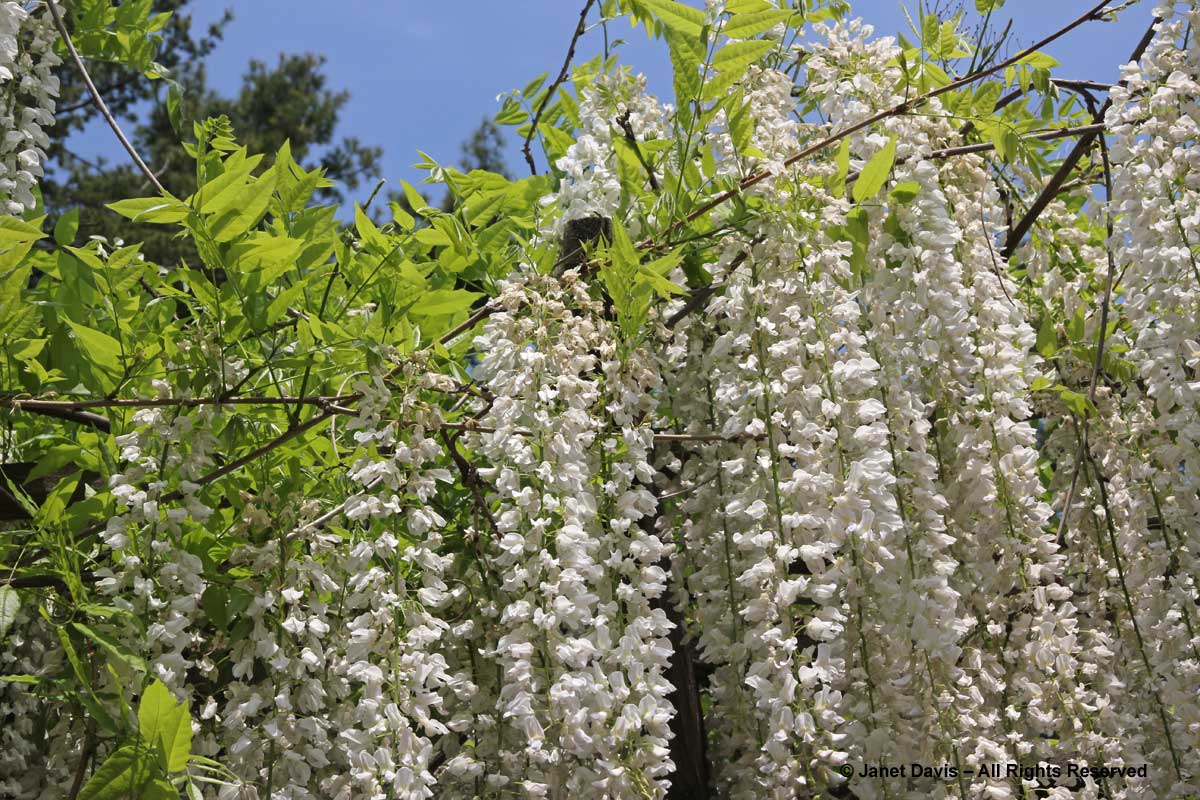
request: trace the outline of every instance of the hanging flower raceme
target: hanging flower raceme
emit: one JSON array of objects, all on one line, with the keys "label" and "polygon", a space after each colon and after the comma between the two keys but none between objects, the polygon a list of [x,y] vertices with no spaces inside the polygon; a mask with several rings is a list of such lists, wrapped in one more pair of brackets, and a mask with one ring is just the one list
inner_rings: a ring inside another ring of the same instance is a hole
[{"label": "hanging flower raceme", "polygon": [[1200,45],[1195,34],[1200,8],[1195,2],[1163,3],[1155,12],[1161,21],[1142,60],[1123,69],[1123,84],[1114,88],[1106,122],[1113,132],[1111,212],[1116,226],[1110,242],[1120,283],[1115,288],[1120,303],[1111,312],[1128,321],[1126,360],[1137,377],[1121,394],[1100,389],[1102,415],[1086,466],[1093,477],[1091,525],[1099,529],[1097,557],[1108,569],[1106,606],[1118,609],[1118,627],[1113,632],[1114,668],[1143,702],[1124,710],[1130,725],[1144,732],[1140,754],[1162,774],[1173,776],[1172,796],[1186,796],[1197,791],[1191,758],[1198,741],[1193,700],[1200,691],[1200,657],[1196,633],[1197,557],[1200,553],[1200,501],[1194,488],[1200,471],[1200,277],[1200,168],[1196,145],[1200,131]]},{"label": "hanging flower raceme", "polygon": [[58,37],[46,8],[30,12],[23,0],[4,0],[0,5],[0,132],[0,199],[4,213],[19,216],[37,205],[33,190],[43,173],[45,150],[50,144],[46,131],[54,122],[55,100],[59,90],[59,82],[52,70],[62,62],[53,49]]},{"label": "hanging flower raceme", "polygon": [[[1188,798],[1200,792],[1200,586],[1200,100],[1200,2],[1164,4],[1151,46],[1112,92],[1112,197],[1098,203],[1085,170],[1047,206],[1009,262],[1000,241],[1020,192],[1045,180],[1037,159],[994,160],[958,114],[993,107],[999,80],[972,93],[914,96],[935,66],[826,8],[806,31],[781,4],[709,0],[703,9],[655,0],[631,13],[668,31],[680,113],[647,95],[645,79],[597,60],[575,72],[577,96],[558,86],[538,113],[556,174],[521,181],[441,170],[465,206],[418,222],[398,204],[392,226],[356,214],[357,241],[339,235],[333,209],[288,208],[282,162],[238,190],[271,209],[264,228],[202,243],[207,271],[178,270],[145,311],[192,335],[155,349],[73,323],[46,348],[119,349],[126,368],[112,405],[112,438],[88,432],[107,481],[82,481],[84,536],[35,520],[39,586],[63,576],[63,590],[10,613],[14,591],[0,595],[1,649],[0,724],[0,795],[46,798],[141,734],[124,707],[153,679],[191,707],[193,755],[222,764],[213,798],[660,800],[699,782],[719,800],[816,798]],[[12,214],[29,210],[54,104],[52,33],[42,10],[0,1],[0,198]],[[311,301],[313,268],[326,287],[319,311],[266,303],[276,320],[260,332],[254,317],[262,275],[291,282],[287,302]],[[1070,764],[1123,768],[1131,774],[1062,779]],[[240,150],[210,159],[226,182],[250,157]],[[91,251],[68,250],[56,267],[91,266]],[[299,242],[324,224],[332,233],[318,246]],[[949,28],[924,47],[954,51]],[[188,225],[210,222],[189,205]]]},{"label": "hanging flower raceme", "polygon": [[478,681],[495,705],[479,709],[474,730],[475,754],[489,792],[551,798],[662,796],[671,763],[666,754],[672,708],[666,701],[669,621],[656,600],[665,593],[667,547],[654,528],[651,417],[659,384],[657,370],[638,353],[618,358],[616,330],[575,270],[558,277],[513,277],[500,294],[500,311],[491,317],[476,344],[482,356],[475,376],[489,397],[475,431],[463,439],[480,461],[479,476],[488,499],[478,498],[476,536],[479,562]]}]

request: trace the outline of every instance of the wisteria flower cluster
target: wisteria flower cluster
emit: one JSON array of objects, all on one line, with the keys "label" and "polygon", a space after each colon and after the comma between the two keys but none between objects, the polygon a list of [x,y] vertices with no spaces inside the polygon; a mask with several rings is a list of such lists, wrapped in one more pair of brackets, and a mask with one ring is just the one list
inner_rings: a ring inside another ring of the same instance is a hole
[{"label": "wisteria flower cluster", "polygon": [[[0,547],[19,553],[0,595],[0,798],[113,797],[103,783],[150,797],[295,800],[803,798],[1191,798],[1200,791],[1200,115],[1200,1],[1162,4],[1146,49],[1122,69],[1098,140],[1069,187],[1044,168],[1062,131],[1003,109],[1002,89],[1062,109],[1040,53],[1012,59],[1010,77],[954,93],[944,67],[971,45],[947,22],[915,49],[817,2],[806,19],[779,2],[626,0],[614,6],[666,39],[676,70],[675,103],[660,102],[634,72],[601,58],[533,96],[553,174],[520,180],[438,167],[456,210],[396,204],[387,224],[359,209],[352,228],[294,199],[321,182],[282,150],[264,171],[218,120],[196,126],[199,158],[219,189],[205,202],[156,197],[113,206],[131,218],[181,226],[196,242],[199,265],[150,265],[133,249],[95,241],[37,262],[56,305],[79,296],[94,316],[15,348],[11,360],[70,394],[61,352],[107,352],[76,378],[94,401],[77,407],[27,393],[6,400],[20,423],[39,410],[94,427],[69,444],[50,427],[12,428],[4,451],[46,475],[76,457],[82,474],[51,487]],[[43,12],[5,1],[0,6],[0,192],[13,216],[31,206],[57,90],[52,34]],[[160,684],[187,709],[187,722],[168,738],[138,706]],[[581,221],[596,233],[573,254],[558,246]],[[1028,211],[1027,240],[1007,241]],[[119,296],[154,282],[144,302]]]},{"label": "wisteria flower cluster", "polygon": [[37,206],[33,190],[42,174],[46,148],[50,145],[48,130],[54,123],[55,100],[59,90],[59,81],[53,70],[62,62],[52,48],[58,39],[46,9],[37,9],[31,13],[23,0],[6,0],[0,4],[0,132],[0,199],[5,213],[17,216]]}]

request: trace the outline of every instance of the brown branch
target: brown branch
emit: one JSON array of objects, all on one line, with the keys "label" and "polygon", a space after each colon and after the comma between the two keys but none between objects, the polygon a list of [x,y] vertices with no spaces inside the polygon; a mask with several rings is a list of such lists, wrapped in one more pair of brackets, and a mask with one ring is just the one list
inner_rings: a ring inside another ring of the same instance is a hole
[{"label": "brown branch", "polygon": [[96,745],[94,723],[89,719],[85,732],[85,737],[72,783],[66,796],[68,800],[76,800],[83,786],[87,771],[87,767],[95,751]]},{"label": "brown branch", "polygon": [[[1090,90],[1099,91],[1110,91],[1115,84],[1104,83],[1088,80],[1051,79],[1051,83],[1057,87],[1079,92],[1085,92]],[[997,100],[992,111],[999,111],[1026,94],[1024,89],[1018,88]],[[968,128],[972,124],[968,122]]]},{"label": "brown branch", "polygon": [[[108,418],[91,412],[66,408],[45,408],[31,407],[26,410],[33,414],[67,420],[91,427],[103,433],[111,433],[111,422]],[[13,411],[22,410],[15,402],[10,405]]]},{"label": "brown branch", "polygon": [[476,509],[485,520],[497,540],[502,537],[502,533],[481,488],[486,485],[479,475],[477,468],[464,456],[458,451],[457,440],[465,430],[461,429],[456,433],[450,436],[444,427],[440,434],[447,451],[459,472],[464,485],[470,492]]},{"label": "brown branch", "polygon": [[[980,79],[1001,71],[1058,39],[1087,22],[1101,18],[1100,13],[1107,4],[1107,0],[1098,4],[1081,16],[1033,45],[996,65],[978,70],[964,77],[873,115],[806,147],[783,162],[785,169],[819,152],[880,121],[907,113],[935,98],[964,87]],[[769,170],[762,170],[751,175],[739,182],[738,186],[721,193],[670,226],[665,233],[668,237],[710,211],[757,184],[777,174]],[[654,247],[654,240],[646,240],[639,245],[644,249]]]},{"label": "brown branch", "polygon": [[86,86],[94,104],[126,151],[154,188],[162,195],[169,195],[153,172],[146,164],[125,135],[97,89],[83,61],[74,45],[57,4],[56,0],[45,0],[56,27],[70,55]]},{"label": "brown branch", "polygon": [[[735,443],[760,439],[765,437],[748,434],[725,434],[713,433],[691,434],[663,433],[654,432],[653,437],[654,441],[659,443],[678,442],[718,442]],[[473,422],[443,422],[438,425],[439,428],[466,432],[489,433],[498,433],[499,429],[492,427],[478,425]],[[531,436],[535,435],[533,431],[517,428],[509,432],[519,436]]]},{"label": "brown branch", "polygon": [[67,585],[63,579],[57,576],[49,575],[34,575],[32,576],[22,576],[0,579],[0,585],[5,585],[17,589],[40,588],[48,588],[52,587],[64,594],[68,592]]},{"label": "brown branch", "polygon": [[533,118],[523,144],[523,153],[533,175],[537,175],[537,169],[531,150],[531,142],[537,131],[541,118],[552,99],[556,90],[566,81],[569,75],[570,65],[574,59],[575,51],[578,41],[585,31],[586,27],[586,16],[596,0],[587,0],[580,14],[578,23],[573,35],[562,67],[558,76],[548,89]]},{"label": "brown branch", "polygon": [[127,399],[106,399],[65,401],[14,398],[0,398],[0,405],[7,405],[15,411],[24,410],[52,415],[56,412],[73,411],[94,408],[132,408],[177,407],[188,408],[217,405],[313,405],[322,407],[358,398],[355,394],[339,396],[265,397],[226,397]]},{"label": "brown branch", "polygon": [[[1098,133],[1093,133],[1082,136],[1040,192],[1025,214],[1010,231],[1001,254],[1004,259],[1009,259],[1049,204],[1058,195],[1060,187],[1064,184],[1078,163],[1090,148]],[[1157,26],[1161,20],[1156,17],[1127,61],[1138,61],[1152,40]],[[1103,122],[1105,115],[1111,104],[1111,95],[1093,116],[1094,123],[1098,124]],[[1117,86],[1124,86],[1127,82],[1123,80]]]}]

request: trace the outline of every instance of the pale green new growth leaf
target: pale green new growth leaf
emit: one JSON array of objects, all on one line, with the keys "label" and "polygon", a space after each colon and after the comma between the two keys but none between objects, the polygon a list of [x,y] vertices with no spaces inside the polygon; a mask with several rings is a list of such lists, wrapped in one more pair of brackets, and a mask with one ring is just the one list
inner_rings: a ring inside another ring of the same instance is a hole
[{"label": "pale green new growth leaf", "polygon": [[640,4],[650,9],[666,28],[687,36],[698,37],[702,32],[704,25],[704,13],[695,8],[686,5],[675,0],[639,0]]},{"label": "pale green new growth leaf", "polygon": [[845,185],[849,173],[850,153],[850,143],[848,139],[844,139],[841,143],[835,159],[837,170],[831,185],[831,192],[835,198],[842,198],[845,194]]},{"label": "pale green new growth leaf", "polygon": [[788,20],[791,16],[791,12],[768,7],[766,10],[747,13],[737,13],[733,15],[722,30],[725,35],[734,39],[747,39],[762,34],[779,24]]},{"label": "pale green new growth leaf", "polygon": [[1059,61],[1046,53],[1038,52],[1034,52],[1025,56],[1019,60],[1019,64],[1031,66],[1037,69],[1050,69],[1060,65]]},{"label": "pale green new growth leaf", "polygon": [[149,197],[119,201],[106,206],[111,210],[135,222],[159,224],[179,223],[188,218],[189,210],[184,203],[173,197]]},{"label": "pale green new growth leaf", "polygon": [[894,164],[896,149],[896,142],[893,138],[879,151],[872,156],[864,167],[853,186],[852,195],[855,202],[861,203],[874,197],[878,194],[885,184]]},{"label": "pale green new growth leaf", "polygon": [[749,66],[764,55],[779,46],[774,42],[763,40],[736,41],[726,45],[713,57],[713,66],[719,73],[704,86],[704,99],[715,99],[720,97],[728,87],[744,77]]},{"label": "pale green new growth leaf", "polygon": [[217,242],[228,242],[247,232],[256,225],[267,211],[275,186],[275,172],[273,168],[268,170],[260,177],[241,188],[226,201],[219,203],[206,204],[204,214],[214,213],[218,215],[210,224],[209,232]]},{"label": "pale green new growth leaf", "polygon": [[441,316],[457,313],[470,308],[476,299],[483,296],[479,293],[462,290],[441,289],[427,292],[422,298],[411,310],[412,315],[425,316]]},{"label": "pale green new growth leaf", "polygon": [[700,96],[702,80],[700,70],[705,54],[703,44],[695,37],[669,32],[667,38],[672,65],[674,88],[677,108],[686,108],[688,104]]},{"label": "pale green new growth leaf", "polygon": [[190,717],[186,703],[176,703],[167,686],[156,679],[143,694],[138,711],[139,735],[151,746],[159,744],[166,759],[166,769],[171,772],[180,771],[186,767],[190,753],[192,734]]},{"label": "pale green new growth leaf", "polygon": [[897,203],[904,204],[910,203],[920,192],[921,188],[919,183],[915,181],[907,181],[894,186],[888,195],[890,199]]},{"label": "pale green new growth leaf", "polygon": [[369,247],[374,247],[385,251],[390,249],[388,240],[361,207],[358,203],[355,203],[354,221],[356,230],[362,243]]},{"label": "pale green new growth leaf", "polygon": [[1036,351],[1045,358],[1052,358],[1058,350],[1058,338],[1052,313],[1046,313],[1043,318],[1037,334],[1035,346]]}]

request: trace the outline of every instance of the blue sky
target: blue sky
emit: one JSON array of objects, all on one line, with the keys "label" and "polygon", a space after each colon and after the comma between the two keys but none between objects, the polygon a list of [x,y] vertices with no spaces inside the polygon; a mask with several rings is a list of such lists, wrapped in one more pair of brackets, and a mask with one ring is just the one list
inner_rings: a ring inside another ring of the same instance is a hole
[{"label": "blue sky", "polygon": [[[496,95],[518,88],[541,72],[557,73],[584,0],[339,0],[193,0],[195,23],[205,26],[228,7],[235,13],[224,40],[208,61],[211,85],[226,94],[235,91],[251,58],[274,62],[279,53],[310,51],[326,54],[330,88],[351,90],[351,98],[342,113],[338,136],[350,135],[384,149],[383,170],[389,186],[397,189],[401,178],[414,182],[424,175],[413,168],[419,148],[445,163],[455,162],[459,144],[485,116],[497,112]],[[1061,63],[1057,77],[1111,81],[1149,24],[1153,1],[1139,0],[1114,23],[1089,23],[1049,48]],[[1016,44],[1026,46],[1082,14],[1095,0],[1009,0],[996,18],[1001,26],[1011,17]],[[609,26],[609,36],[626,40],[620,51],[622,60],[648,76],[651,91],[667,99],[671,96],[670,68],[664,46],[622,21]],[[901,5],[915,8],[917,0],[852,0],[854,14],[875,25],[878,36],[908,31]],[[114,161],[122,157],[108,130],[94,126],[78,138],[74,149],[84,156],[102,154]],[[598,27],[581,40],[576,59],[585,60],[603,50],[602,34]],[[508,162],[516,175],[527,171],[511,129],[505,129],[509,139]]]}]

